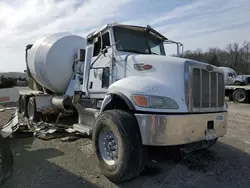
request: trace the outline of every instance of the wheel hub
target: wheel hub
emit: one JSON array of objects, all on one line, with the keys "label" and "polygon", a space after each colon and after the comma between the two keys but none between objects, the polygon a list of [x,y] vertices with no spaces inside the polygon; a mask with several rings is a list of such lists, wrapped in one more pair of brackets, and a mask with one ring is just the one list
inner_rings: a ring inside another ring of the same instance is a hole
[{"label": "wheel hub", "polygon": [[117,146],[117,142],[116,138],[114,134],[110,129],[106,128],[105,128],[100,132],[99,139],[99,147],[100,153],[103,159],[107,164],[112,165],[116,163],[118,157]]},{"label": "wheel hub", "polygon": [[245,95],[243,93],[239,92],[237,94],[236,92],[235,98],[239,101],[241,101],[245,99]]}]

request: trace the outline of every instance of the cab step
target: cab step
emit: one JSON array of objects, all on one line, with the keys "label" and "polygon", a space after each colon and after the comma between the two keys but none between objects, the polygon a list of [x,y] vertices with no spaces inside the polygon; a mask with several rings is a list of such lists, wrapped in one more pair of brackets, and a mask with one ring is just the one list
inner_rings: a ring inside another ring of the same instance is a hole
[{"label": "cab step", "polygon": [[90,126],[81,124],[74,124],[73,127],[74,130],[84,134],[87,134],[88,136],[92,135],[92,130],[94,129]]}]

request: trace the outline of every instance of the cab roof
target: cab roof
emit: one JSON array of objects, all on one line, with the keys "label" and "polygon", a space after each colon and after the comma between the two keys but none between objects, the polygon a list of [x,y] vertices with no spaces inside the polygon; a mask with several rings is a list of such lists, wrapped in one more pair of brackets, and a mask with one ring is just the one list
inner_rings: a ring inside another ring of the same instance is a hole
[{"label": "cab roof", "polygon": [[107,24],[100,27],[91,32],[87,37],[87,39],[95,38],[100,32],[104,31],[109,28],[116,27],[124,28],[133,30],[138,31],[142,31],[142,32],[147,30],[152,31],[150,32],[156,35],[161,38],[163,39],[161,40],[168,40],[167,38],[152,28],[148,25],[147,26],[147,27],[138,26],[132,25],[119,24],[115,22],[113,23]]}]

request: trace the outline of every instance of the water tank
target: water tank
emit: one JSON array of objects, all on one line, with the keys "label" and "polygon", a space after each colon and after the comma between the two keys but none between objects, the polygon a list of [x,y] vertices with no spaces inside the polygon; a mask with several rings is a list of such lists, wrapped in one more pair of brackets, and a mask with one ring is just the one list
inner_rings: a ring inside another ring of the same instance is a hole
[{"label": "water tank", "polygon": [[56,93],[64,93],[67,89],[70,80],[73,73],[72,66],[78,49],[85,49],[87,40],[82,37],[68,33],[56,33],[36,41],[28,53],[28,66],[32,75],[37,82],[44,87]]}]

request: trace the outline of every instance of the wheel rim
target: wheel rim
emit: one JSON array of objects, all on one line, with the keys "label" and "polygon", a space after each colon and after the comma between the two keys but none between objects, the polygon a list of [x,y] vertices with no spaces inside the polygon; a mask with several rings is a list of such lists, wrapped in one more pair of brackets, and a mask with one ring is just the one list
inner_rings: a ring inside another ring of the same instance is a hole
[{"label": "wheel rim", "polygon": [[245,95],[243,92],[238,92],[235,94],[235,98],[236,100],[242,102],[240,101],[244,101],[246,96]]},{"label": "wheel rim", "polygon": [[113,165],[117,162],[118,156],[118,149],[117,140],[115,136],[113,131],[106,127],[104,128],[103,128],[99,134],[98,144],[99,146],[100,154],[104,161],[109,165]]},{"label": "wheel rim", "polygon": [[34,107],[32,102],[29,102],[28,105],[28,115],[29,119],[33,119],[34,117]]}]

